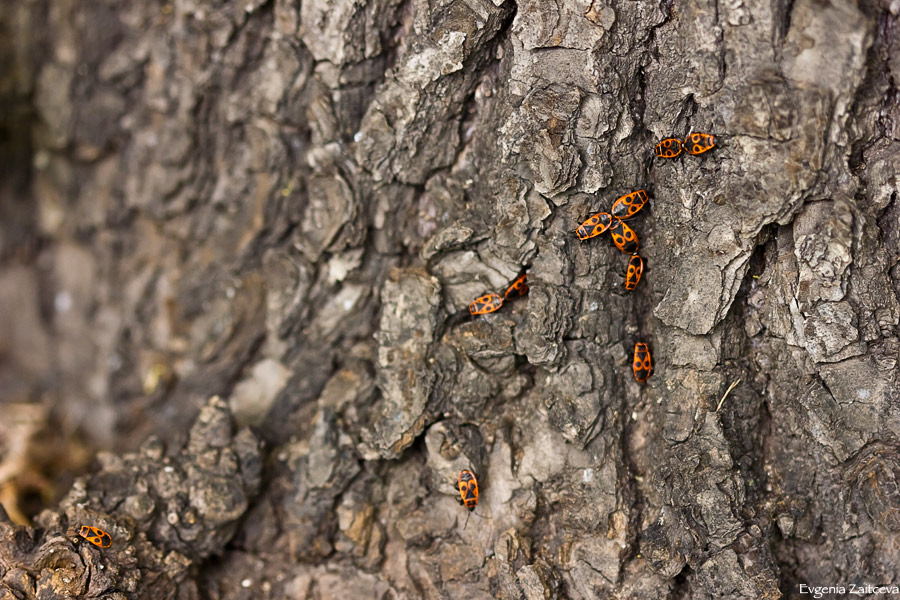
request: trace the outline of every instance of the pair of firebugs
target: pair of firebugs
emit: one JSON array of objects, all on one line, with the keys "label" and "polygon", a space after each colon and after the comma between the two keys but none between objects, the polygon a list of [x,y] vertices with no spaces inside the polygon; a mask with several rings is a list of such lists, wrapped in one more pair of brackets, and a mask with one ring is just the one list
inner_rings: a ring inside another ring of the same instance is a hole
[{"label": "pair of firebugs", "polygon": [[615,201],[609,213],[601,212],[591,216],[575,230],[579,239],[584,240],[597,236],[609,230],[613,242],[620,251],[631,255],[626,272],[625,283],[626,290],[631,291],[635,289],[641,277],[644,267],[642,258],[638,254],[639,242],[636,234],[624,221],[632,217],[641,210],[648,200],[648,196],[645,190],[641,189],[622,196]]},{"label": "pair of firebugs", "polygon": [[518,297],[526,295],[530,289],[527,283],[527,272],[518,277],[510,284],[502,297],[498,294],[491,292],[477,298],[469,304],[469,312],[473,315],[478,315],[491,313],[496,311],[502,307],[503,303],[511,297]]},{"label": "pair of firebugs", "polygon": [[714,148],[715,146],[715,136],[711,134],[699,133],[691,133],[683,141],[677,138],[670,138],[662,140],[655,146],[654,151],[657,157],[664,158],[674,158],[680,155],[683,150],[689,154],[694,155],[700,155]]}]

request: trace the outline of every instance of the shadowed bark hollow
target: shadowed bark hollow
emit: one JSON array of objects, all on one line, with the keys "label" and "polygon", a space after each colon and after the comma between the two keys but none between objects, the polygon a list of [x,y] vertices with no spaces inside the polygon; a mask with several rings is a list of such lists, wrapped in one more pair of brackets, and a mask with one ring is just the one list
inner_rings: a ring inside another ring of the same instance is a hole
[{"label": "shadowed bark hollow", "polygon": [[[0,6],[0,503],[0,599],[490,599],[752,600],[800,597],[805,586],[900,585],[900,398],[897,391],[900,307],[900,122],[898,1],[616,0],[282,0],[142,2],[35,0]],[[627,259],[605,234],[580,242],[574,228],[623,194],[644,188],[651,200],[628,224],[637,234],[645,271],[634,292],[623,288]],[[693,132],[716,134],[715,150],[666,160],[653,157],[656,141]],[[471,318],[467,303],[489,291],[500,293],[525,269],[531,291],[491,314]],[[477,474],[480,502],[471,514],[458,504],[457,475],[465,468]],[[654,372],[643,385],[630,368],[635,343],[648,343]],[[100,549],[77,535],[82,524],[109,531],[111,547]]]}]

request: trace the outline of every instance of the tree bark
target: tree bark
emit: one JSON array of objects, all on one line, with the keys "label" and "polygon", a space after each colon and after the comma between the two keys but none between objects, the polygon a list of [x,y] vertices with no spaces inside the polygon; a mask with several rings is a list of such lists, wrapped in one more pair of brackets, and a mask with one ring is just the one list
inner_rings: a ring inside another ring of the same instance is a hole
[{"label": "tree bark", "polygon": [[[3,178],[0,182],[0,396],[4,398],[0,487],[21,491],[27,473],[43,481],[73,462],[72,439],[105,449],[96,467],[27,527],[0,522],[0,598],[259,598],[742,599],[807,597],[802,586],[900,585],[900,398],[897,391],[900,308],[900,92],[899,3],[842,0],[732,1],[286,0],[139,2],[37,0],[0,6]],[[634,292],[623,289],[627,260],[606,234],[581,242],[573,232],[582,221],[638,188],[652,198],[631,221],[646,268]],[[716,134],[715,150],[666,160],[653,157],[656,142],[692,132]],[[531,292],[482,317],[469,317],[466,304],[489,290],[500,293],[524,270]],[[471,514],[458,504],[457,475],[465,468],[477,475],[480,502]],[[630,366],[635,343],[648,343],[654,370],[646,384],[636,382]],[[95,547],[76,534],[83,524],[110,532],[110,548]],[[57,448],[55,467],[34,465],[47,443]],[[24,515],[14,493],[7,512]]]}]

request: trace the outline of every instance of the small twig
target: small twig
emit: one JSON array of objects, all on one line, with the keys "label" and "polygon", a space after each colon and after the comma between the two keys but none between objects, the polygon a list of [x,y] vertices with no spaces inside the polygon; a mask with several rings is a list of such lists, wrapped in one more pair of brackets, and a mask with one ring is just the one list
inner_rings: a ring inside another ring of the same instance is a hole
[{"label": "small twig", "polygon": [[720,409],[725,400],[729,394],[729,393],[743,380],[739,379],[732,383],[728,388],[720,400],[715,411],[716,413]]}]

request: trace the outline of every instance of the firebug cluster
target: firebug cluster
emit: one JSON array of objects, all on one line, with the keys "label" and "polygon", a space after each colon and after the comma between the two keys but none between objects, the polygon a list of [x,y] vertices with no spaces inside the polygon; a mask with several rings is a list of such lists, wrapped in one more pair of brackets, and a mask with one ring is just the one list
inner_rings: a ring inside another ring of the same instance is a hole
[{"label": "firebug cluster", "polygon": [[[633,217],[647,204],[649,197],[645,189],[640,189],[619,197],[613,204],[608,212],[598,212],[592,215],[575,229],[576,236],[583,241],[597,237],[608,231],[614,246],[623,253],[630,255],[625,274],[625,289],[630,292],[637,287],[644,270],[644,261],[638,253],[639,241],[636,233],[625,221]],[[654,146],[654,154],[659,158],[667,159],[679,157],[683,152],[695,156],[703,154],[716,147],[715,135],[695,132],[683,138],[665,138]],[[469,306],[469,312],[473,315],[487,314],[499,310],[512,294],[514,298],[528,293],[527,274],[523,274],[510,284],[502,297],[498,293],[489,292],[474,300]],[[459,500],[471,513],[478,503],[478,484],[474,474],[468,470],[464,470],[458,475],[457,488],[460,495]],[[634,347],[632,369],[635,380],[639,383],[646,382],[652,371],[652,361],[649,346],[646,342],[637,342]]]},{"label": "firebug cluster", "polygon": [[[622,252],[630,255],[625,274],[625,289],[630,292],[635,289],[643,273],[644,265],[643,260],[638,253],[639,243],[636,232],[624,222],[639,212],[649,200],[647,192],[641,189],[622,196],[613,203],[609,213],[603,212],[593,215],[578,227],[575,232],[577,237],[583,241],[600,235],[608,230],[615,246]],[[645,382],[650,375],[650,354],[646,343],[638,342],[634,348],[633,371],[635,379],[640,383]]]}]

